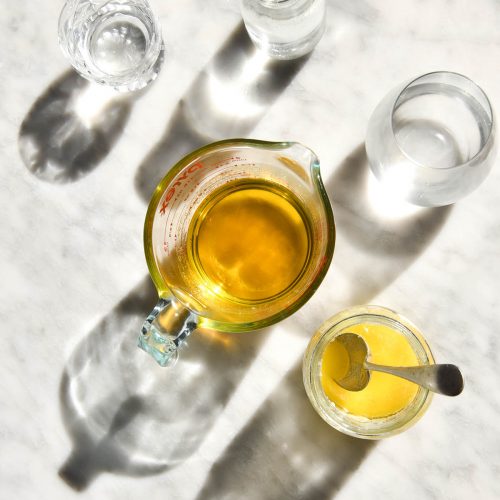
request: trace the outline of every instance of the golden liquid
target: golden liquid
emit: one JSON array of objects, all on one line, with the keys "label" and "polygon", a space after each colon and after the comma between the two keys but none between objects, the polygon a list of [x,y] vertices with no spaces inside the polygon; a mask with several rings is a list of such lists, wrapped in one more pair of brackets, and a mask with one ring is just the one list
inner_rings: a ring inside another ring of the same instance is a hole
[{"label": "golden liquid", "polygon": [[295,195],[285,188],[265,180],[247,180],[232,181],[215,191],[204,201],[193,218],[189,232],[191,244],[188,249],[188,259],[194,263],[207,287],[216,294],[230,300],[251,301],[265,300],[280,294],[290,288],[301,274],[308,259],[310,242],[308,221]]},{"label": "golden liquid", "polygon": [[[352,414],[369,418],[377,418],[384,417],[397,413],[410,404],[419,390],[417,385],[404,379],[380,372],[372,371],[369,383],[363,390],[355,392],[344,389],[333,380],[340,378],[345,375],[349,367],[348,353],[343,345],[338,342],[333,341],[326,348],[323,354],[321,365],[321,383],[324,391],[328,398],[338,406],[343,408]],[[358,334],[364,339],[370,349],[370,360],[376,364],[395,366],[416,366],[420,363],[408,340],[400,333],[387,326],[375,324],[359,324],[349,327],[346,331]]]}]

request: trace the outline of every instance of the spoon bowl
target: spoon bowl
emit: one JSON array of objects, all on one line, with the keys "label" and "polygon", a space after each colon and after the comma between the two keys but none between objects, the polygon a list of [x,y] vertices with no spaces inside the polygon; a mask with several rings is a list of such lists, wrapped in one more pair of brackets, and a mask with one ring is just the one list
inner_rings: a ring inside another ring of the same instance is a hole
[{"label": "spoon bowl", "polygon": [[452,364],[435,364],[423,366],[403,367],[394,367],[374,364],[368,361],[370,355],[368,345],[361,336],[353,333],[347,332],[336,337],[334,341],[342,345],[346,352],[349,360],[347,371],[340,377],[336,378],[335,382],[343,388],[350,391],[361,391],[367,386],[370,380],[370,371],[377,371],[387,373],[408,380],[436,393],[449,396],[456,396],[462,392],[464,385],[462,375],[458,367]]}]

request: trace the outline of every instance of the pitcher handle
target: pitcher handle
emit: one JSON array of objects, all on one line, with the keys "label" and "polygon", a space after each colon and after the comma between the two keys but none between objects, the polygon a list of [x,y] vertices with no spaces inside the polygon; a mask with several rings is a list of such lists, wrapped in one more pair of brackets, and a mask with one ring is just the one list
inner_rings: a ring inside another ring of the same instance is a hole
[{"label": "pitcher handle", "polygon": [[165,367],[174,365],[178,357],[178,350],[182,343],[196,328],[198,324],[198,319],[196,315],[184,307],[173,297],[160,298],[158,302],[143,324],[138,341],[138,346],[153,357],[161,367]]}]

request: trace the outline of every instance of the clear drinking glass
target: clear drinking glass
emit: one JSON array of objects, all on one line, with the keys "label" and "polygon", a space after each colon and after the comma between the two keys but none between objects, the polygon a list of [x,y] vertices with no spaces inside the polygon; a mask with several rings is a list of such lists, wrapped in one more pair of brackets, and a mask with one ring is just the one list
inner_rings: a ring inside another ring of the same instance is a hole
[{"label": "clear drinking glass", "polygon": [[61,12],[59,20],[59,42],[63,52],[73,66],[82,76],[99,83],[109,85],[121,91],[134,91],[144,87],[157,77],[163,60],[163,44],[160,27],[151,9],[147,0],[67,0]]},{"label": "clear drinking glass", "polygon": [[369,120],[366,141],[366,149],[371,169],[391,194],[421,206],[443,206],[453,203],[476,189],[487,176],[492,167],[496,152],[494,115],[490,102],[481,88],[465,76],[451,72],[434,72],[419,77],[393,90],[380,103]]},{"label": "clear drinking glass", "polygon": [[326,7],[326,0],[242,0],[241,11],[245,25],[250,37],[256,46],[273,58],[280,59],[293,59],[304,55],[313,50],[321,38],[325,29]]}]

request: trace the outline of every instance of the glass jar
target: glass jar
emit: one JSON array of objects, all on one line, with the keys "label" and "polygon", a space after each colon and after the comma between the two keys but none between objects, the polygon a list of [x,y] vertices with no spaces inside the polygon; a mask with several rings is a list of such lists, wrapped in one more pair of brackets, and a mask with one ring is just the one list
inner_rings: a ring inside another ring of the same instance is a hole
[{"label": "glass jar", "polygon": [[409,428],[424,414],[432,399],[432,392],[419,386],[413,399],[401,410],[393,414],[377,418],[368,418],[355,415],[336,405],[326,395],[321,384],[321,364],[323,355],[326,348],[337,336],[356,325],[366,324],[381,325],[399,333],[404,336],[418,360],[419,365],[425,365],[434,364],[434,359],[430,349],[422,335],[416,327],[405,318],[395,312],[385,308],[376,306],[357,306],[343,311],[326,321],[315,334],[311,340],[305,353],[303,364],[303,380],[307,394],[313,406],[320,416],[331,426],[344,433],[355,437],[374,440],[391,436],[399,433]]}]

